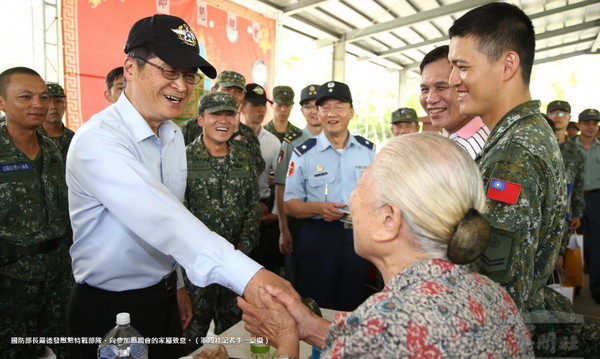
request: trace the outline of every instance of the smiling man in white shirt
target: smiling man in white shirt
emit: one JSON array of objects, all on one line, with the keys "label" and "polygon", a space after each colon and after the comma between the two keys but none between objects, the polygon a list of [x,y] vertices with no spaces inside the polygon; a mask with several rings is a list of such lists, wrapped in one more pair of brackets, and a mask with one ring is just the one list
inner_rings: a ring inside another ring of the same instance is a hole
[{"label": "smiling man in white shirt", "polygon": [[[235,249],[229,242],[212,232],[183,206],[187,172],[184,142],[180,129],[171,119],[178,117],[188,102],[194,87],[201,79],[198,69],[213,79],[216,75],[215,68],[199,55],[198,41],[188,25],[180,18],[167,15],[156,15],[139,20],[131,29],[126,44],[124,70],[127,86],[117,102],[94,116],[82,126],[72,141],[67,160],[67,183],[69,187],[69,206],[75,240],[70,250],[76,286],[73,291],[68,312],[69,335],[75,337],[101,337],[113,327],[116,313],[125,311],[131,314],[133,325],[146,337],[181,338],[182,324],[189,319],[186,304],[178,310],[176,288],[182,286],[177,274],[179,265],[185,268],[189,279],[198,286],[218,283],[258,303],[258,287],[271,283],[284,286],[293,291],[289,284]],[[149,351],[157,358],[182,356],[183,346],[171,345],[150,345]],[[73,345],[72,358],[90,358],[96,355],[96,345]]]}]

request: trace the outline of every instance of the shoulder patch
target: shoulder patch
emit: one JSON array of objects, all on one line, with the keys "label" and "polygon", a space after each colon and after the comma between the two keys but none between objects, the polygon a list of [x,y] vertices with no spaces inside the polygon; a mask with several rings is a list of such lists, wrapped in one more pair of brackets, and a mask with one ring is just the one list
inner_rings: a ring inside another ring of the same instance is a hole
[{"label": "shoulder patch", "polygon": [[364,146],[372,150],[374,150],[375,146],[375,144],[369,140],[364,138],[364,137],[357,135],[354,136],[357,141]]},{"label": "shoulder patch", "polygon": [[286,137],[285,136],[283,140],[289,143],[293,143],[291,142],[302,134],[301,133],[295,132]]},{"label": "shoulder patch", "polygon": [[310,138],[295,148],[294,151],[298,156],[301,156],[316,145],[318,139],[314,138]]}]

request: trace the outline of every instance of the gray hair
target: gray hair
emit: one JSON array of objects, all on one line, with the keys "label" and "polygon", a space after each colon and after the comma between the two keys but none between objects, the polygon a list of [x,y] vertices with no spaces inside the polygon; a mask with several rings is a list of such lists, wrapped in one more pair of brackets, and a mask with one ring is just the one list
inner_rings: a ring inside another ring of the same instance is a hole
[{"label": "gray hair", "polygon": [[378,154],[373,167],[374,191],[374,199],[379,205],[390,204],[396,205],[402,212],[403,218],[413,235],[415,247],[431,258],[442,258],[447,259],[448,245],[458,225],[470,209],[474,209],[481,213],[485,212],[485,198],[481,176],[478,167],[466,151],[452,141],[437,134],[429,133],[421,133],[399,136],[390,141]]}]

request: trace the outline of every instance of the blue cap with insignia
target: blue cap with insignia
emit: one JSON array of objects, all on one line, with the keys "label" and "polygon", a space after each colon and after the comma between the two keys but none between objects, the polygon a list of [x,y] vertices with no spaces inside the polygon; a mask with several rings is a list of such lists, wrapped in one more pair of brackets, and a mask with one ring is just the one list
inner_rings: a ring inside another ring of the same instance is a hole
[{"label": "blue cap with insignia", "polygon": [[329,81],[320,86],[317,90],[317,94],[316,105],[319,106],[325,99],[330,98],[336,99],[352,104],[352,98],[350,90],[347,84],[341,82],[335,81]]}]

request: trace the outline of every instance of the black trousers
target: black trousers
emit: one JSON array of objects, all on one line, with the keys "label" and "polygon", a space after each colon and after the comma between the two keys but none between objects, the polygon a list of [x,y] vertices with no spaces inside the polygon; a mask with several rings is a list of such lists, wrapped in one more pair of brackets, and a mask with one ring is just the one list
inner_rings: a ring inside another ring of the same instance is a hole
[{"label": "black trousers", "polygon": [[296,250],[298,262],[296,281],[296,288],[301,296],[314,299],[320,307],[346,311],[353,310],[364,301],[364,294],[368,265],[368,261],[357,255],[354,249],[353,233],[352,229],[345,229],[340,221],[327,222],[321,219],[309,219],[304,222],[300,240]]},{"label": "black trousers", "polygon": [[[130,312],[132,326],[139,331],[144,338],[156,338],[157,340],[171,338],[181,339],[182,333],[176,297],[176,287],[173,282],[167,286],[163,280],[157,284],[148,288],[118,292],[107,291],[84,284],[76,284],[72,291],[67,314],[68,336],[76,338],[89,338],[104,337],[116,324],[116,315],[121,312]],[[148,349],[148,357],[154,359],[176,359],[184,355],[184,346],[180,344],[149,344]],[[70,354],[72,359],[90,359],[97,358],[97,352],[98,344],[70,344]]]}]

